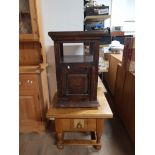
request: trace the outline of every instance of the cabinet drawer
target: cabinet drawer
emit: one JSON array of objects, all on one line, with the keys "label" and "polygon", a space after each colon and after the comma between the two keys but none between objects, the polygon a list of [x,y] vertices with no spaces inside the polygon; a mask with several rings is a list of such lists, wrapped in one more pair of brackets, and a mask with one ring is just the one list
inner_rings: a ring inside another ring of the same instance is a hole
[{"label": "cabinet drawer", "polygon": [[65,131],[92,131],[96,130],[96,119],[62,119],[62,124],[64,132]]},{"label": "cabinet drawer", "polygon": [[19,78],[19,86],[20,90],[38,90],[39,83],[38,80],[39,77],[36,75],[27,75],[23,74],[25,75],[20,75]]}]

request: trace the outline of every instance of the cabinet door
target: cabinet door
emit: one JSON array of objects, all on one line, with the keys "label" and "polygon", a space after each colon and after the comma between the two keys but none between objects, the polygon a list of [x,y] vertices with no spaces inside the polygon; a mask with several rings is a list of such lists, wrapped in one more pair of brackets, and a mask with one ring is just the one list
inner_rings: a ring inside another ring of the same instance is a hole
[{"label": "cabinet door", "polygon": [[19,0],[19,26],[20,40],[37,40],[38,38],[37,21],[35,2],[35,0]]},{"label": "cabinet door", "polygon": [[34,91],[20,91],[19,102],[19,106],[20,122],[25,121],[41,121],[42,119],[41,106],[39,98],[39,93],[38,93]]},{"label": "cabinet door", "polygon": [[88,96],[90,89],[90,68],[87,66],[81,67],[69,65],[67,65],[62,68],[62,92],[63,96],[77,96],[75,97],[79,96],[80,98],[80,96],[84,97]]}]

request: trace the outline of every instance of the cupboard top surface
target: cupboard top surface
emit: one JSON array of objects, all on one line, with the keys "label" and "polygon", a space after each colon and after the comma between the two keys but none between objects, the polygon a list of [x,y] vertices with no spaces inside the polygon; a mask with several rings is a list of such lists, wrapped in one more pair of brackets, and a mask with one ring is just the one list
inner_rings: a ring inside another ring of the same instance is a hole
[{"label": "cupboard top surface", "polygon": [[83,55],[85,56],[81,55],[76,56],[78,55],[67,55],[69,56],[64,56],[62,62],[63,63],[83,63],[87,62],[88,63],[93,62],[93,56],[91,55],[87,56]]},{"label": "cupboard top surface", "polygon": [[54,41],[59,40],[61,41],[66,40],[72,41],[76,40],[78,41],[82,40],[80,41],[85,40],[96,40],[96,39],[98,40],[102,38],[103,36],[107,36],[107,34],[105,32],[101,31],[61,31],[57,32],[48,32],[48,34]]}]

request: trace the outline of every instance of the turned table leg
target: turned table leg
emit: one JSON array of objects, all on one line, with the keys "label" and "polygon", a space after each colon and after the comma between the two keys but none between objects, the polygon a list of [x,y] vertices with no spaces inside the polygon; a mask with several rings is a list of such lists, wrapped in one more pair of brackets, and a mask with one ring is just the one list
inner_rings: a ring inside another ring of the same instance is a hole
[{"label": "turned table leg", "polygon": [[63,133],[57,133],[57,148],[59,149],[63,149],[64,145],[63,144]]},{"label": "turned table leg", "polygon": [[64,137],[62,125],[61,119],[55,119],[55,125],[57,137],[57,148],[59,149],[63,149],[64,145],[63,140],[64,142]]},{"label": "turned table leg", "polygon": [[102,149],[101,148],[101,142],[100,142],[103,131],[104,123],[104,119],[97,119],[96,128],[96,143],[99,145],[93,146],[98,150]]}]

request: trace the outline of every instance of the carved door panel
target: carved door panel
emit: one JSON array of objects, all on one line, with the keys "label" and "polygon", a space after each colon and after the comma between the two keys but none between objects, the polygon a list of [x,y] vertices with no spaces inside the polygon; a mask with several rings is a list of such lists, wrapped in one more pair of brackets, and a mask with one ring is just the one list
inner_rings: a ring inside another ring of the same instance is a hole
[{"label": "carved door panel", "polygon": [[63,96],[69,97],[73,96],[80,97],[88,97],[88,96],[90,92],[90,68],[88,66],[80,67],[76,67],[69,65],[65,65],[67,66],[63,67],[62,82],[62,92]]}]

